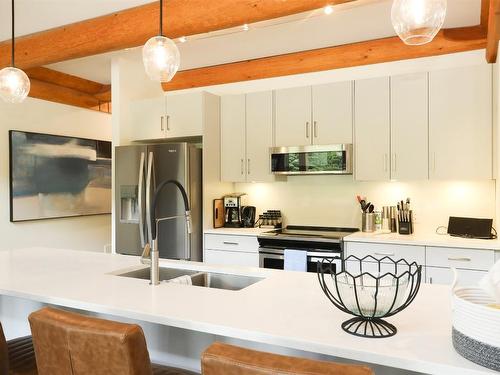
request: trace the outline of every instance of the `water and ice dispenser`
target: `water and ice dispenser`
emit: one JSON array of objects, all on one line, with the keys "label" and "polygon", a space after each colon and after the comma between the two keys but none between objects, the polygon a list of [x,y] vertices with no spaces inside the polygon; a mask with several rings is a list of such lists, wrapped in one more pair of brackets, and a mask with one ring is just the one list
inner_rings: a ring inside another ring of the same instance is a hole
[{"label": "water and ice dispenser", "polygon": [[139,214],[138,185],[120,185],[120,200],[121,204],[120,213],[120,222],[122,223],[139,224]]}]

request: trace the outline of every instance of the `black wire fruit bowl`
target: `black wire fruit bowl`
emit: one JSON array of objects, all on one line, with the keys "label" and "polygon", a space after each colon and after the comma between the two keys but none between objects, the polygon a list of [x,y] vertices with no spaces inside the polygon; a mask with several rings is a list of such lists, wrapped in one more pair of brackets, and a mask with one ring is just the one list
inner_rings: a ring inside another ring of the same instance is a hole
[{"label": "black wire fruit bowl", "polygon": [[318,277],[321,288],[333,305],[342,311],[355,316],[341,324],[342,329],[351,334],[362,337],[377,338],[389,337],[395,335],[397,331],[396,327],[383,319],[395,315],[410,305],[415,298],[420,287],[422,267],[415,262],[409,263],[403,259],[396,261],[389,257],[378,259],[372,256],[362,257],[350,256],[342,261],[342,271],[336,272],[333,260],[326,258],[318,262]]}]

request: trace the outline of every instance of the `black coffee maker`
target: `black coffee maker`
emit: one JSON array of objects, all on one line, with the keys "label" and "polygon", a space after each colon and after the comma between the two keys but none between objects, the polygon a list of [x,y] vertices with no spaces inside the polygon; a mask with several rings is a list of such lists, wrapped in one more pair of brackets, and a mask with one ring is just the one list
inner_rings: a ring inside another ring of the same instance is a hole
[{"label": "black coffee maker", "polygon": [[234,193],[236,194],[227,195],[223,197],[224,203],[225,220],[224,227],[232,227],[234,228],[243,226],[241,211],[242,206],[241,201],[242,196],[247,195],[243,193]]}]

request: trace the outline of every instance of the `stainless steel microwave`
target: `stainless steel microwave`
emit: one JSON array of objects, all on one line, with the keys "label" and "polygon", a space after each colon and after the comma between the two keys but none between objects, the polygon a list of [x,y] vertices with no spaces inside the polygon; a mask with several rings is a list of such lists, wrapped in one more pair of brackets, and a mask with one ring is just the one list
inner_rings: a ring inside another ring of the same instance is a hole
[{"label": "stainless steel microwave", "polygon": [[270,149],[271,172],[274,174],[289,175],[328,174],[353,174],[353,168],[352,162],[353,148],[352,144],[338,144],[334,145],[316,145],[293,147],[278,147]]}]

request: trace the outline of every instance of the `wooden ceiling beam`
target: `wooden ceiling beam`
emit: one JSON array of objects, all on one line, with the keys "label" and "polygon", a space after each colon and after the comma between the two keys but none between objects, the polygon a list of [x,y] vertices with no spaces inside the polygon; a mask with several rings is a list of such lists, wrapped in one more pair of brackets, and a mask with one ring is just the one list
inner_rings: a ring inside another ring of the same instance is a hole
[{"label": "wooden ceiling beam", "polygon": [[397,37],[386,38],[287,54],[188,70],[178,72],[172,81],[162,85],[164,90],[168,91],[215,85],[283,76],[336,69],[425,57],[481,49],[486,47],[486,37],[485,30],[479,26],[441,30],[431,43],[420,46],[409,46],[405,44]]},{"label": "wooden ceiling beam", "polygon": [[487,27],[487,38],[486,55],[486,59],[488,63],[495,63],[497,59],[498,49],[498,44],[500,37],[500,0],[489,0],[488,22]]},{"label": "wooden ceiling beam", "polygon": [[[17,38],[16,43],[16,64],[23,69],[47,65],[52,63],[135,47],[142,45],[151,37],[158,34],[159,5],[155,2],[103,16]],[[328,4],[335,5],[357,0],[219,0],[215,1],[197,0],[170,0],[165,2],[165,34],[172,38],[200,34],[233,27],[247,23],[253,23],[318,9]],[[10,41],[0,42],[0,68],[10,65]]]},{"label": "wooden ceiling beam", "polygon": [[111,100],[111,86],[99,83],[43,67],[38,68],[31,68],[26,70],[31,82],[31,89],[29,95],[31,97],[53,102],[110,113],[108,104]]}]

